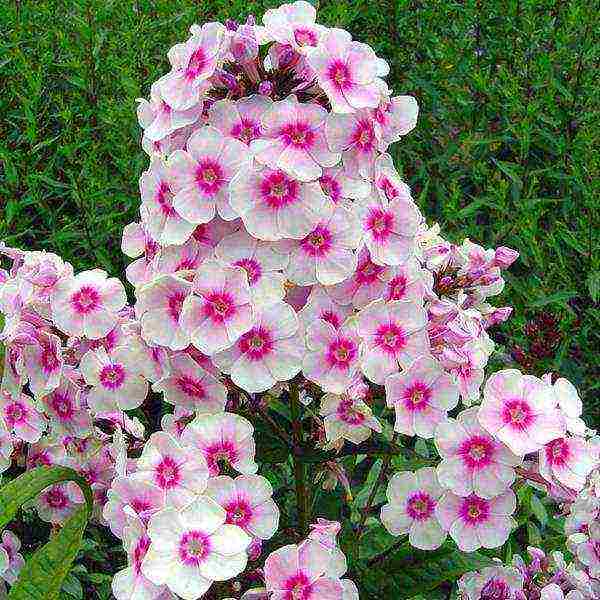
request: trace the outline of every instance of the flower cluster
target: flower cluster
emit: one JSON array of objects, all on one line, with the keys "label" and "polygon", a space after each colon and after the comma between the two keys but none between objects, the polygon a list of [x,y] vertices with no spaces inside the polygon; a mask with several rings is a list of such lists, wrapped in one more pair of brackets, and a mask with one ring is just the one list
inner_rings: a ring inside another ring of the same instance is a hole
[{"label": "flower cluster", "polygon": [[[595,591],[600,573],[600,496],[589,480],[598,463],[598,448],[581,418],[583,404],[566,379],[536,378],[511,368],[483,376],[494,346],[487,330],[508,318],[512,309],[487,303],[504,288],[502,273],[519,255],[509,248],[486,249],[466,239],[460,246],[442,239],[438,225],[429,228],[387,151],[416,125],[418,106],[411,96],[394,96],[384,81],[388,64],[343,30],[318,25],[313,5],[301,0],[266,12],[261,22],[193,25],[188,39],[169,50],[170,71],[152,85],[149,100],[139,100],[138,116],[150,165],[140,178],[140,218],[123,230],[122,249],[133,260],[125,271],[135,295],[129,304],[123,284],[98,268],[78,273],[55,254],[0,248],[12,265],[0,274],[0,311],[6,319],[0,339],[5,347],[0,410],[0,468],[57,464],[75,468],[94,490],[95,518],[123,542],[128,565],[114,576],[113,592],[117,600],[198,599],[217,582],[237,581],[279,529],[279,512],[269,480],[258,471],[253,425],[270,426],[298,461],[309,441],[316,441],[330,475],[327,487],[339,480],[352,492],[341,461],[346,447],[367,455],[370,441],[408,450],[417,436],[440,455],[434,466],[392,474],[379,517],[392,536],[406,534],[413,547],[432,551],[450,537],[461,551],[502,547],[515,526],[516,486],[528,483],[571,505],[570,527],[580,572]],[[336,538],[341,524],[320,519],[291,543],[270,553],[253,577],[265,585],[245,591],[244,599],[356,600],[359,596]],[[535,585],[543,598],[592,598],[563,566],[549,573],[548,561],[534,553],[534,566],[495,567],[462,578],[459,589],[466,599],[521,598],[516,592]],[[72,483],[46,488],[34,505],[40,518],[59,526],[84,499]],[[0,575],[12,584],[23,561],[15,537],[6,533],[0,553]],[[291,434],[276,421],[291,416]],[[274,416],[273,405],[293,407]],[[365,521],[356,527],[359,542]]]}]

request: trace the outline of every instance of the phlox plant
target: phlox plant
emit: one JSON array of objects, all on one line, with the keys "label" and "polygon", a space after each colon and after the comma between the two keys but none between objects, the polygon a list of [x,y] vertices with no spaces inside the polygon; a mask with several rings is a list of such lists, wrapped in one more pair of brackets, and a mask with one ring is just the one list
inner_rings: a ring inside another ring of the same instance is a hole
[{"label": "phlox plant", "polygon": [[[388,63],[346,31],[317,24],[314,6],[302,0],[267,11],[259,21],[194,24],[187,39],[168,50],[170,70],[151,86],[149,99],[139,99],[138,116],[149,166],[140,179],[139,220],[124,227],[121,249],[132,260],[126,271],[131,300],[122,283],[99,268],[77,273],[56,254],[0,247],[7,269],[0,271],[0,310],[3,315],[4,364],[0,400],[0,468],[10,476],[38,465],[71,467],[87,480],[94,497],[93,522],[122,543],[124,561],[112,576],[112,593],[117,600],[231,599],[258,600],[351,600],[382,597],[373,592],[373,578],[406,581],[410,560],[399,571],[397,557],[425,556],[433,573],[437,561],[458,561],[447,577],[413,576],[416,585],[397,584],[393,597],[434,596],[438,585],[465,600],[582,600],[600,597],[600,480],[598,439],[582,420],[582,403],[572,383],[551,373],[540,379],[510,367],[493,372],[486,369],[495,347],[487,331],[510,317],[511,309],[488,302],[504,289],[503,273],[519,256],[510,248],[486,249],[468,239],[457,245],[442,238],[438,225],[428,225],[387,152],[417,125],[417,100],[394,93],[387,85]],[[564,520],[563,551],[529,547],[520,558],[515,530],[526,521],[531,499],[553,511]],[[84,500],[77,485],[63,481],[43,490],[30,509],[58,529]],[[0,575],[10,587],[24,565],[18,537],[7,529],[0,545]]]}]

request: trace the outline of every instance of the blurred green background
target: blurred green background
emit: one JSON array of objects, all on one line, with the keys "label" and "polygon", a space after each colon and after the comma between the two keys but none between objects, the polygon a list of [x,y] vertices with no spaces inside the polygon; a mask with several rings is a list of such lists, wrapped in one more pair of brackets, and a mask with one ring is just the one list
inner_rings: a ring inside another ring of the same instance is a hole
[{"label": "blurred green background", "polygon": [[[396,93],[416,95],[421,108],[419,126],[391,151],[428,220],[439,222],[448,238],[457,242],[466,236],[486,246],[508,245],[521,251],[521,258],[508,275],[507,289],[496,303],[515,305],[515,316],[494,334],[498,347],[497,364],[516,364],[538,375],[552,369],[571,379],[581,390],[591,422],[599,426],[600,275],[598,173],[598,56],[598,7],[588,0],[557,1],[513,0],[497,2],[321,0],[320,21],[349,29],[355,37],[371,44],[391,65],[390,83]],[[98,266],[120,276],[126,264],[119,248],[121,228],[136,217],[138,203],[137,180],[148,161],[140,146],[134,99],[148,94],[151,82],[167,70],[167,48],[186,38],[190,23],[258,15],[280,2],[236,0],[71,0],[3,1],[0,8],[0,238],[15,246],[53,250],[80,269]]]}]

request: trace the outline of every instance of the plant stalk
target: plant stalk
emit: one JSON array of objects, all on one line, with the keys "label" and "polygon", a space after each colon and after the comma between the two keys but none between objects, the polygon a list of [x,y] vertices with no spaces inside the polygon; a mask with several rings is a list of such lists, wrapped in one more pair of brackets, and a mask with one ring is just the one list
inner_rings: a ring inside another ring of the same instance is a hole
[{"label": "plant stalk", "polygon": [[303,539],[308,533],[308,527],[310,516],[310,501],[309,492],[306,482],[306,466],[300,459],[299,453],[302,451],[303,439],[302,425],[300,411],[299,388],[297,384],[293,383],[290,390],[290,407],[292,419],[294,449],[293,447],[293,459],[295,486],[298,514],[298,533]]}]

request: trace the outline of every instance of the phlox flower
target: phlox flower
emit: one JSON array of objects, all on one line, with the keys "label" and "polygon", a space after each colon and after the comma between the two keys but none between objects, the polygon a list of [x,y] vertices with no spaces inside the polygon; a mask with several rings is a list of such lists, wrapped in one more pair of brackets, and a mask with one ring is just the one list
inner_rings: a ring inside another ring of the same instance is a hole
[{"label": "phlox flower", "polygon": [[373,112],[375,118],[381,130],[382,144],[382,150],[399,140],[416,126],[419,109],[418,104],[415,98],[411,96],[396,96],[389,99],[385,99]]},{"label": "phlox flower", "polygon": [[157,585],[166,585],[173,592],[185,600],[197,600],[211,587],[213,581],[223,581],[234,578],[245,569],[247,562],[246,550],[252,540],[240,527],[226,523],[226,511],[210,498],[201,496],[185,508],[179,510],[168,508],[153,516],[148,526],[148,534],[151,544],[142,562],[141,571],[152,582]]},{"label": "phlox flower", "polygon": [[141,212],[149,235],[161,245],[181,244],[188,240],[195,228],[195,224],[183,219],[173,206],[174,193],[171,188],[167,167],[162,158],[156,156],[151,159],[150,168],[141,175],[139,183],[143,209]]},{"label": "phlox flower", "polygon": [[306,52],[309,65],[316,71],[318,84],[325,91],[335,113],[351,113],[358,109],[369,107],[375,108],[379,105],[382,93],[385,89],[385,85],[379,77],[386,75],[389,70],[385,61],[378,59],[373,50],[368,45],[353,41],[349,33],[340,29],[333,28],[328,30],[317,47]]},{"label": "phlox flower", "polygon": [[21,542],[17,536],[9,530],[4,530],[2,534],[0,545],[0,577],[5,581],[11,585],[15,583],[23,566],[25,565],[25,561],[22,555],[19,551],[21,547]]},{"label": "phlox flower", "polygon": [[180,326],[189,333],[193,345],[206,355],[211,355],[232,346],[253,325],[253,309],[251,305],[251,293],[246,272],[243,268],[223,266],[214,260],[208,260],[203,262],[197,270],[194,279],[194,293],[185,299],[180,317]]},{"label": "phlox flower", "polygon": [[483,498],[491,498],[500,494],[512,485],[516,477],[514,467],[522,463],[521,459],[514,455],[511,451],[482,428],[477,418],[478,408],[474,407],[461,412],[456,419],[449,419],[439,424],[435,432],[435,443],[442,460],[437,469],[438,476],[441,483],[458,495],[463,496],[475,494]]},{"label": "phlox flower", "polygon": [[202,104],[197,104],[182,110],[176,109],[165,98],[163,91],[163,85],[166,81],[166,77],[162,77],[151,85],[150,101],[143,98],[138,98],[137,119],[144,132],[144,138],[154,147],[158,144],[159,148],[169,136],[182,129],[195,123],[199,120],[202,113]]},{"label": "phlox flower", "polygon": [[254,95],[234,101],[226,100],[219,100],[211,106],[209,112],[208,123],[219,130],[225,136],[234,138],[246,144],[250,144],[254,140],[262,137],[262,131],[263,115],[273,106],[273,101],[263,95]]},{"label": "phlox flower", "polygon": [[371,191],[371,186],[370,182],[360,177],[355,173],[346,171],[343,165],[339,165],[331,168],[324,168],[321,176],[319,179],[320,186],[325,194],[333,204],[339,204],[344,201],[351,200],[356,200],[367,197]]},{"label": "phlox flower", "polygon": [[280,170],[274,170],[266,167],[261,169],[253,168],[244,170],[231,182],[229,202],[234,211],[240,216],[248,233],[261,240],[274,241],[284,238],[301,239],[310,233],[320,220],[322,212],[327,200],[318,182],[303,183]]},{"label": "phlox flower", "polygon": [[82,401],[81,387],[71,377],[63,375],[58,386],[42,399],[44,411],[50,420],[50,427],[53,432],[62,435],[69,435],[77,437],[83,437],[89,433],[91,428],[91,421],[89,413]]},{"label": "phlox flower", "polygon": [[397,301],[387,302],[382,299],[373,301],[358,313],[358,333],[363,338],[365,349],[361,364],[361,368],[366,377],[376,384],[383,385],[387,376],[397,372],[400,367],[406,367],[418,357],[429,354],[429,343],[426,331],[427,315],[423,307],[410,301]]},{"label": "phlox flower", "polygon": [[51,298],[52,319],[57,328],[70,336],[84,336],[90,339],[97,339],[106,335],[115,325],[118,319],[117,313],[126,305],[126,297],[124,287],[117,278],[107,278],[107,272],[97,269],[81,272],[77,275],[60,280],[57,284]]},{"label": "phlox flower", "polygon": [[480,600],[482,597],[482,593],[496,591],[499,598],[511,598],[514,593],[523,590],[524,577],[516,567],[508,567],[501,565],[496,565],[483,568],[480,572],[469,572],[462,576],[458,583],[459,591],[465,596],[465,600]]},{"label": "phlox flower", "polygon": [[558,406],[565,419],[568,431],[576,435],[584,435],[588,429],[581,417],[583,410],[583,404],[576,389],[571,382],[564,378],[558,378],[553,385],[553,390],[556,397]]},{"label": "phlox flower", "polygon": [[123,534],[123,547],[127,554],[128,566],[114,575],[111,588],[116,600],[157,600],[166,588],[162,586],[157,586],[148,580],[141,571],[141,566],[150,544],[150,539],[143,525],[139,520],[133,519],[125,528]]},{"label": "phlox flower", "polygon": [[279,43],[293,48],[297,51],[302,51],[303,47],[315,47],[327,29],[316,23],[316,8],[308,2],[303,0],[299,0],[291,3],[286,3],[276,8],[266,10],[262,18],[266,37]]},{"label": "phlox flower", "polygon": [[328,145],[332,151],[341,154],[343,166],[347,172],[357,174],[361,177],[369,180],[373,180],[375,161],[377,157],[379,140],[378,135],[378,130],[370,112],[366,110],[361,110],[351,114],[330,114],[327,119],[325,133]]},{"label": "phlox flower", "polygon": [[109,354],[102,347],[95,350],[90,350],[81,358],[80,369],[86,383],[93,387],[88,391],[87,402],[91,410],[97,412],[134,409],[141,405],[147,396],[148,388],[148,383],[140,373],[136,353],[125,347],[120,347]]},{"label": "phlox flower", "polygon": [[287,266],[289,260],[287,255],[279,251],[273,243],[260,241],[252,237],[244,229],[223,238],[215,248],[215,255],[217,259],[227,265],[241,267],[246,271],[253,301],[257,305],[267,305],[282,300],[285,294],[284,286],[285,279],[281,271]]},{"label": "phlox flower", "polygon": [[152,277],[153,265],[153,260],[157,255],[160,248],[157,242],[149,235],[144,224],[139,222],[132,222],[125,226],[122,233],[121,250],[126,256],[136,259],[127,266],[125,272],[127,280],[133,285],[137,286],[147,282]]},{"label": "phlox flower", "polygon": [[144,446],[142,453],[136,463],[136,472],[132,477],[151,482],[164,492],[165,505],[181,508],[189,504],[199,495],[205,491],[208,479],[208,469],[203,458],[194,454],[190,449],[183,446],[172,436],[160,430],[152,434]]},{"label": "phlox flower", "polygon": [[162,510],[165,504],[165,494],[163,490],[152,482],[145,479],[130,475],[116,477],[107,493],[107,501],[103,509],[103,516],[113,534],[119,538],[123,538],[125,527],[133,521],[140,520],[143,524],[147,524],[151,516]]},{"label": "phlox flower", "polygon": [[517,524],[511,516],[516,508],[516,497],[510,489],[491,499],[484,499],[472,494],[466,497],[458,496],[449,491],[444,494],[436,506],[436,515],[443,529],[448,532],[462,552],[471,552],[480,548],[497,548],[505,543],[512,529]]},{"label": "phlox flower", "polygon": [[216,377],[204,369],[189,354],[181,353],[172,357],[170,361],[170,371],[168,375],[154,384],[152,389],[157,392],[164,392],[165,401],[180,407],[199,413],[215,413],[224,411],[227,398],[227,391],[224,385],[220,383]]},{"label": "phlox flower", "polygon": [[326,571],[329,564],[331,552],[318,542],[308,539],[298,545],[287,545],[271,553],[265,561],[264,572],[266,588],[271,594],[272,600],[287,600],[293,598],[300,598],[304,600],[343,600],[343,587],[339,579],[333,579],[327,576]]},{"label": "phlox flower", "polygon": [[589,526],[588,534],[583,542],[577,545],[576,550],[576,555],[583,565],[587,567],[591,576],[595,578],[600,577],[600,526],[596,520]]},{"label": "phlox flower", "polygon": [[301,325],[304,330],[312,323],[319,319],[329,322],[336,329],[341,326],[348,316],[352,313],[352,309],[348,306],[335,301],[328,293],[327,289],[318,285],[314,285],[311,290],[310,295],[306,303],[298,313]]},{"label": "phlox flower", "polygon": [[46,421],[43,415],[39,412],[34,403],[32,398],[22,393],[11,394],[6,391],[0,390],[0,418],[3,423],[6,430],[11,433],[18,439],[31,443],[38,442],[46,427]]},{"label": "phlox flower", "polygon": [[352,398],[346,394],[339,395],[327,393],[321,399],[320,413],[324,418],[325,437],[331,443],[347,440],[355,444],[359,444],[367,440],[371,435],[372,431],[381,432],[382,428],[379,422],[373,415],[369,406],[361,400]]},{"label": "phlox flower", "polygon": [[243,334],[232,347],[211,357],[221,371],[229,373],[233,382],[240,387],[250,393],[264,392],[274,386],[276,382],[290,380],[300,371],[304,352],[302,340],[297,334],[298,328],[298,318],[292,307],[281,301],[256,310],[254,323],[250,330]]},{"label": "phlox flower", "polygon": [[355,271],[357,258],[354,251],[360,243],[361,235],[358,223],[352,212],[343,206],[339,206],[334,209],[303,239],[299,241],[291,251],[289,266],[286,273],[289,280],[300,285],[310,285],[318,283],[325,285],[334,285],[348,278]]},{"label": "phlox flower", "polygon": [[137,291],[136,314],[140,320],[142,337],[148,343],[167,347],[173,350],[180,350],[187,347],[190,342],[189,334],[180,327],[179,320],[184,300],[188,297],[192,289],[192,284],[184,279],[174,275],[160,275],[141,287]]},{"label": "phlox flower", "polygon": [[479,420],[482,426],[495,437],[504,443],[516,454],[521,456],[538,450],[549,441],[565,436],[566,424],[564,418],[555,406],[555,398],[551,387],[538,378],[527,375],[522,375],[520,371],[513,369],[506,369],[494,373],[488,380],[485,386],[483,400],[479,414]]},{"label": "phlox flower", "polygon": [[61,341],[59,337],[42,331],[37,333],[34,343],[28,344],[23,348],[23,361],[29,383],[29,387],[35,398],[40,398],[57,387],[59,383],[63,365],[63,361]]},{"label": "phlox flower", "polygon": [[552,440],[539,451],[539,471],[543,478],[550,482],[556,481],[569,489],[580,491],[585,487],[587,476],[599,465],[598,454],[598,448],[593,447],[591,443],[582,438],[566,436]]},{"label": "phlox flower", "polygon": [[256,161],[273,169],[281,169],[293,177],[301,181],[312,181],[322,176],[322,167],[332,167],[340,161],[340,154],[331,151],[325,138],[325,124],[328,111],[316,104],[299,103],[294,95],[277,102],[263,115],[262,126],[262,136],[250,142],[250,149]]},{"label": "phlox flower", "polygon": [[201,27],[194,25],[191,29],[191,37],[184,43],[177,44],[169,50],[168,58],[172,68],[170,73],[166,75],[161,83],[161,92],[169,106],[177,110],[184,110],[192,108],[200,102],[201,96],[209,86],[207,80],[213,75],[224,50],[225,28],[221,23],[206,23]]},{"label": "phlox flower", "polygon": [[409,258],[403,265],[396,266],[393,270],[393,276],[387,281],[383,297],[386,301],[405,300],[421,303],[426,294],[429,293],[433,286],[433,276],[429,271],[421,268],[417,260],[413,258]]},{"label": "phlox flower", "polygon": [[52,485],[41,492],[34,502],[34,506],[40,519],[51,524],[62,524],[72,515],[77,508],[84,500],[83,495],[79,487],[74,482],[68,482]]},{"label": "phlox flower", "polygon": [[180,439],[186,425],[193,419],[195,415],[194,411],[177,406],[175,406],[174,412],[163,415],[161,419],[161,429],[171,435],[176,439]]},{"label": "phlox flower", "polygon": [[26,468],[31,469],[40,466],[49,466],[56,465],[71,466],[71,458],[67,456],[65,447],[60,440],[53,439],[49,436],[43,436],[38,443],[28,445],[27,451]]},{"label": "phlox flower", "polygon": [[343,393],[351,383],[360,363],[362,350],[361,343],[354,320],[349,319],[337,329],[330,323],[320,319],[308,326],[306,333],[306,340],[307,352],[304,358],[302,369],[304,376],[308,379],[320,385],[324,391],[339,394]]},{"label": "phlox flower", "polygon": [[435,469],[427,467],[413,473],[409,472],[397,473],[390,479],[387,490],[388,503],[381,508],[381,519],[383,524],[392,535],[396,536],[408,533],[410,545],[423,550],[432,550],[438,548],[446,539],[447,535],[438,522],[435,511],[438,502],[444,491],[437,478]]},{"label": "phlox flower", "polygon": [[248,535],[264,540],[270,539],[277,531],[279,520],[279,509],[272,499],[273,489],[267,478],[257,475],[239,475],[234,479],[227,476],[219,476],[209,479],[206,495],[214,499],[227,513],[226,522],[242,528]]},{"label": "phlox flower", "polygon": [[392,157],[389,154],[385,153],[378,156],[374,164],[374,175],[373,182],[378,195],[384,202],[390,202],[396,199],[402,199],[407,201],[412,200],[411,192],[409,186],[402,180],[395,167]]},{"label": "phlox flower", "polygon": [[169,274],[173,274],[179,277],[191,280],[194,276],[194,272],[203,261],[213,254],[213,248],[198,242],[195,238],[195,231],[190,239],[185,244],[177,246],[173,245],[162,248],[153,258],[150,268],[150,277],[141,283],[150,283],[152,279],[161,275]]},{"label": "phlox flower", "polygon": [[181,217],[190,223],[197,224],[208,223],[215,217],[215,209],[221,217],[227,220],[233,220],[237,216],[230,206],[228,197],[229,183],[241,169],[249,167],[250,159],[246,145],[236,139],[223,137],[220,131],[211,126],[203,126],[195,131],[187,142],[186,150],[177,150],[168,157],[168,175],[173,192],[172,207]]},{"label": "phlox flower", "polygon": [[210,477],[213,477],[220,474],[223,467],[229,467],[243,474],[255,474],[258,468],[254,460],[255,452],[254,429],[251,423],[243,417],[232,413],[221,413],[213,415],[202,415],[198,416],[186,426],[181,437],[182,444],[199,450],[204,457],[208,465]]},{"label": "phlox flower", "polygon": [[458,402],[458,389],[452,378],[447,374],[438,362],[427,356],[423,356],[414,361],[405,371],[391,375],[385,380],[386,400],[387,404],[395,409],[396,418],[394,430],[405,435],[417,435],[424,438],[432,438],[437,425],[446,419],[447,412],[456,406]]}]

